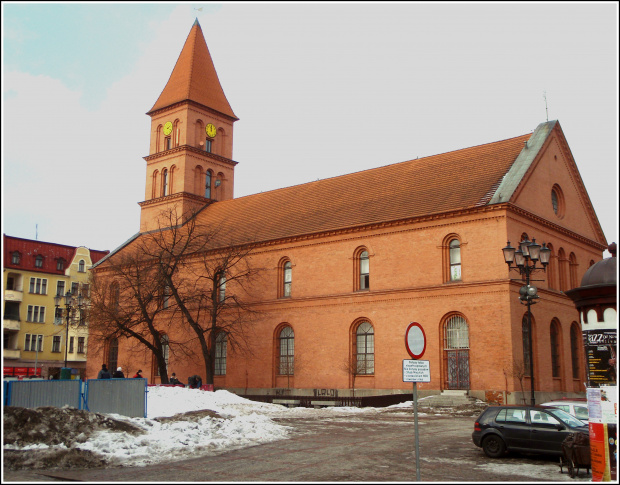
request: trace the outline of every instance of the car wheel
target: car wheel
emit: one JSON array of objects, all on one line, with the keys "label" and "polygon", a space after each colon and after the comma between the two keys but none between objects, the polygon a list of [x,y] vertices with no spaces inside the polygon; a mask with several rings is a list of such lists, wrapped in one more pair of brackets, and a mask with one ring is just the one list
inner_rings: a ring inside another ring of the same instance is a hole
[{"label": "car wheel", "polygon": [[498,436],[494,435],[490,435],[485,437],[482,443],[483,450],[488,457],[495,458],[502,456],[506,452],[506,447],[504,441]]}]

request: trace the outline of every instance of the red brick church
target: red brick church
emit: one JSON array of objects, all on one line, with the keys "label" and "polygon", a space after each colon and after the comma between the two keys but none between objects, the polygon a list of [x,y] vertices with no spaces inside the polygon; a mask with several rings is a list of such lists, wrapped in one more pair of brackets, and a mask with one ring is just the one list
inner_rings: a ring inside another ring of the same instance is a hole
[{"label": "red brick church", "polygon": [[[253,240],[252,262],[266,269],[252,303],[261,312],[253,323],[252,356],[236,353],[222,337],[217,348],[215,386],[244,395],[303,395],[376,396],[411,392],[411,384],[403,382],[403,359],[410,359],[405,346],[405,331],[410,322],[418,322],[424,328],[427,344],[423,359],[430,362],[431,382],[417,385],[422,396],[458,388],[484,400],[494,396],[513,403],[529,395],[526,307],[519,301],[520,277],[506,266],[502,251],[508,240],[514,247],[525,238],[546,244],[552,254],[547,269],[536,274],[539,301],[532,308],[533,367],[537,401],[553,397],[583,395],[586,369],[578,311],[564,292],[578,286],[588,268],[601,259],[607,243],[559,122],[543,122],[531,133],[450,152],[234,199],[233,125],[237,119],[220,84],[198,20],[192,28],[166,86],[148,114],[151,118],[150,151],[146,159],[145,200],[141,203],[140,234],[114,252],[122,253],[149,231],[157,229],[160,212],[173,208],[180,219],[197,212],[196,220],[220,227],[230,235],[229,246]],[[152,358],[121,338],[107,343],[103,351],[89,355],[88,377],[95,377],[102,363],[123,365],[126,376],[140,368],[151,384],[160,381]],[[189,375],[204,374],[201,358],[181,357],[170,351],[167,368],[186,383]],[[519,365],[526,367],[525,376],[518,373]],[[94,271],[105,269],[105,259]]]}]

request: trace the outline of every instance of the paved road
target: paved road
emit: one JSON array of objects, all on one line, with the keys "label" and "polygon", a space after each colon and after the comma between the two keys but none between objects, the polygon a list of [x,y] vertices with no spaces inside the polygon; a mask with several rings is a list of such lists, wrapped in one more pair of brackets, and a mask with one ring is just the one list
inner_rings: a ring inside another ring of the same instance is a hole
[{"label": "paved road", "polygon": [[[292,438],[206,457],[147,467],[17,472],[5,472],[3,481],[63,481],[124,482],[223,481],[232,482],[255,481],[353,481],[366,482],[389,481],[416,481],[413,415],[399,412],[373,415],[310,419],[285,419],[279,421],[294,428]],[[551,458],[512,456],[495,460],[488,459],[471,441],[474,417],[453,417],[445,416],[420,416],[419,422],[420,444],[420,481],[476,482],[499,481],[530,482],[534,481],[589,481],[592,477],[584,471],[574,480],[565,472],[561,474],[556,460]]]}]

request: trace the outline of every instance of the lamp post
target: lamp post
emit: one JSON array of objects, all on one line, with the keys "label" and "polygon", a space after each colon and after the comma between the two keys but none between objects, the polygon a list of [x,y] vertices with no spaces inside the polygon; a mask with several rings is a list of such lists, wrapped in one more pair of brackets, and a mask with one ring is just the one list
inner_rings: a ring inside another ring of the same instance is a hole
[{"label": "lamp post", "polygon": [[[542,247],[536,243],[534,237],[531,243],[527,238],[520,242],[518,248],[513,248],[508,240],[507,246],[503,248],[504,259],[510,269],[516,270],[523,276],[525,276],[525,285],[519,289],[520,294],[519,298],[522,304],[527,305],[528,339],[529,355],[529,367],[531,382],[531,405],[535,405],[535,393],[532,338],[531,309],[531,305],[536,304],[535,300],[539,298],[536,287],[530,285],[530,275],[536,271],[541,270],[546,272],[546,268],[549,263],[551,251],[544,242]],[[542,267],[536,267],[537,262],[541,263]],[[516,266],[512,266],[513,261]]]},{"label": "lamp post", "polygon": [[[70,321],[70,315],[72,310],[77,309],[81,311],[83,302],[83,298],[82,295],[78,295],[77,298],[73,298],[71,291],[67,291],[64,297],[64,301],[66,316],[66,329],[65,350],[65,354],[64,367],[67,368],[68,352],[68,337]],[[59,294],[54,297],[56,309],[60,308],[60,301],[63,296]]]}]

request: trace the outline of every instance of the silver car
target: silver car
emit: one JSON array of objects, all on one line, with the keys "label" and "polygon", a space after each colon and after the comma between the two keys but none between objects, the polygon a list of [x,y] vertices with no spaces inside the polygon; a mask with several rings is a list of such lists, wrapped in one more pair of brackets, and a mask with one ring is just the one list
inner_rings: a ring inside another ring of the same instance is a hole
[{"label": "silver car", "polygon": [[542,406],[551,406],[560,409],[582,421],[587,424],[589,422],[589,418],[587,402],[585,401],[557,400],[559,401],[554,401],[543,403]]}]

